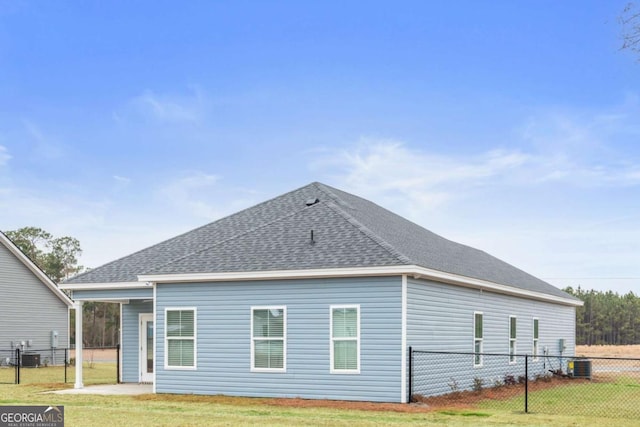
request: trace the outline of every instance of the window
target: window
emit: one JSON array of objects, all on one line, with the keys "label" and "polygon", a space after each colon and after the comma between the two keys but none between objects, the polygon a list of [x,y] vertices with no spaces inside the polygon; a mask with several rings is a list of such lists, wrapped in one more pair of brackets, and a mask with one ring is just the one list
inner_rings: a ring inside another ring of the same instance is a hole
[{"label": "window", "polygon": [[539,319],[535,318],[533,320],[533,360],[538,360],[539,344]]},{"label": "window", "polygon": [[474,315],[474,366],[477,367],[482,366],[483,337],[483,313],[479,312],[475,312]]},{"label": "window", "polygon": [[510,316],[509,321],[509,363],[516,363],[516,341],[517,337],[516,326],[516,316]]},{"label": "window", "polygon": [[165,349],[165,368],[176,369],[196,369],[196,308],[167,308],[165,311],[165,326],[166,330]]},{"label": "window", "polygon": [[360,331],[359,306],[333,306],[330,308],[331,314],[331,367],[330,371],[333,373],[359,373],[360,365],[359,357],[360,351]]},{"label": "window", "polygon": [[284,372],[286,369],[286,307],[252,307],[252,360],[251,369],[255,371],[261,371]]}]

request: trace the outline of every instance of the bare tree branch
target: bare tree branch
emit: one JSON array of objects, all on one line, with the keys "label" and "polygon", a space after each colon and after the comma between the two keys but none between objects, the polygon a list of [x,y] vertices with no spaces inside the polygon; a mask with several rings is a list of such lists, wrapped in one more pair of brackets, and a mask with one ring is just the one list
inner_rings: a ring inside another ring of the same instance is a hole
[{"label": "bare tree branch", "polygon": [[633,52],[640,53],[640,12],[634,3],[628,3],[619,17],[618,20],[622,28],[622,42],[621,50],[628,50]]}]

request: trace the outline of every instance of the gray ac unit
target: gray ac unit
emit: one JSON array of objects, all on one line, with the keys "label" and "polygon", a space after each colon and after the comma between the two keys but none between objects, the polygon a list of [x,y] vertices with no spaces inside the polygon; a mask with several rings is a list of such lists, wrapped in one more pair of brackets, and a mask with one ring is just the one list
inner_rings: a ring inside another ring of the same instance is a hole
[{"label": "gray ac unit", "polygon": [[573,360],[573,370],[572,377],[577,378],[587,379],[591,380],[592,376],[592,361],[584,359],[579,359],[577,360]]}]

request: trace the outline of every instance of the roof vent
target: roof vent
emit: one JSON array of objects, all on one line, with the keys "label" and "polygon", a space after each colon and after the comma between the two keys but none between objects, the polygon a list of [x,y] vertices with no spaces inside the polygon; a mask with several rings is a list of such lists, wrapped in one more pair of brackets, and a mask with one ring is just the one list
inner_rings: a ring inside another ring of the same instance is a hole
[{"label": "roof vent", "polygon": [[306,206],[311,206],[319,202],[319,200],[316,196],[316,198],[307,199],[306,203],[305,201]]}]

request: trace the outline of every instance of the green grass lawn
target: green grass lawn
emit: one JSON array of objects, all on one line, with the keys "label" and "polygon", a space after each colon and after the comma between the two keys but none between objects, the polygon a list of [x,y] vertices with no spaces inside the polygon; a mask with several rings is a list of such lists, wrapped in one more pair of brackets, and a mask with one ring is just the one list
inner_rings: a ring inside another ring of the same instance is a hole
[{"label": "green grass lawn", "polygon": [[[376,426],[380,425],[465,426],[632,426],[638,425],[637,418],[619,418],[620,412],[632,414],[640,400],[640,388],[635,384],[585,384],[535,392],[530,399],[530,414],[512,410],[518,403],[508,401],[506,405],[493,402],[483,402],[471,409],[444,409],[427,412],[405,412],[285,406],[275,405],[273,400],[216,396],[154,395],[130,396],[64,395],[47,393],[52,390],[72,387],[73,379],[66,385],[59,380],[58,367],[32,369],[31,375],[38,375],[39,380],[19,385],[0,384],[0,405],[64,405],[66,426],[192,426],[236,425],[289,426],[309,425],[316,426]],[[93,368],[84,367],[85,384],[114,383],[115,364],[96,363]],[[618,411],[616,418],[607,411]],[[601,412],[606,404],[606,412]]]},{"label": "green grass lawn", "polygon": [[[598,417],[620,421],[640,419],[640,383],[634,379],[620,377],[617,381],[607,382],[589,382],[575,383],[568,381],[566,385],[530,393],[528,401],[528,409],[530,413],[564,414],[569,413],[590,417]],[[504,401],[484,401],[477,407],[491,410],[506,407],[524,407],[524,395]]]},{"label": "green grass lawn", "polygon": [[[22,367],[20,370],[20,384],[53,383],[64,383],[65,379],[65,366],[48,366],[50,367],[28,368]],[[116,363],[95,363],[85,362],[83,365],[83,380],[84,384],[108,384],[117,382]],[[15,367],[2,367],[0,370],[0,384],[6,384],[8,383],[13,384],[15,380]],[[75,381],[75,366],[67,366],[67,381],[71,386]]]}]

